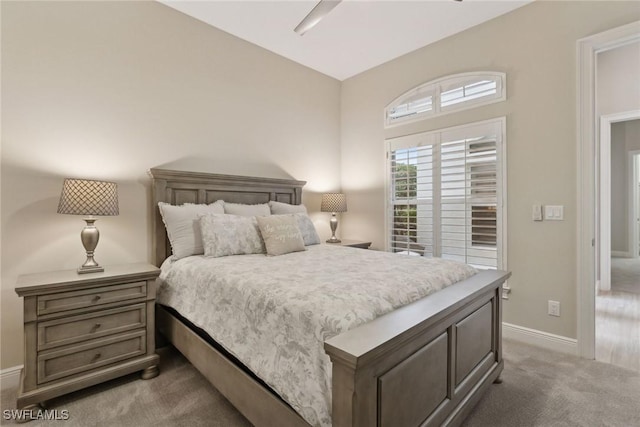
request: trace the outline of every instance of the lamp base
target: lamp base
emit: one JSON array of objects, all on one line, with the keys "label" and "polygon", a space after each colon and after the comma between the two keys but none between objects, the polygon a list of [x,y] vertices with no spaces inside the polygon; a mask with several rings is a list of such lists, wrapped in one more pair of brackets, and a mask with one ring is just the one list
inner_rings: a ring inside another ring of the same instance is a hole
[{"label": "lamp base", "polygon": [[335,212],[333,212],[330,221],[330,226],[332,234],[331,238],[326,241],[328,243],[341,243],[341,240],[336,237],[335,234],[337,229],[338,223]]},{"label": "lamp base", "polygon": [[101,266],[90,266],[84,267],[86,266],[82,266],[77,269],[77,273],[80,274],[103,272],[104,272],[104,268]]},{"label": "lamp base", "polygon": [[103,272],[104,268],[97,263],[94,258],[94,252],[99,240],[99,231],[94,224],[96,220],[94,217],[84,218],[86,224],[81,233],[81,240],[86,251],[86,260],[77,270],[78,274]]}]

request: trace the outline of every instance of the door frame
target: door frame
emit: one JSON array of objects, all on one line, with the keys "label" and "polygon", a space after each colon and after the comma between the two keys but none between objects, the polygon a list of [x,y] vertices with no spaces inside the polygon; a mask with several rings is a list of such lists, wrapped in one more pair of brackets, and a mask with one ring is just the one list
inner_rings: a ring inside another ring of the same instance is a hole
[{"label": "door frame", "polygon": [[629,230],[631,230],[631,238],[629,242],[629,251],[630,257],[635,259],[640,258],[640,224],[638,220],[640,217],[640,188],[639,184],[640,180],[640,150],[631,150],[629,153],[629,161],[628,161],[630,177],[629,176],[630,181],[628,201],[629,201]]},{"label": "door frame", "polygon": [[[600,119],[600,148],[599,152],[600,186],[600,196],[599,200],[600,204],[599,229],[599,252],[600,264],[599,284],[598,289],[605,291],[611,291],[611,258],[612,254],[611,245],[611,134],[612,124],[631,120],[640,119],[640,110],[634,110],[625,112],[601,116]],[[629,202],[629,213],[635,212],[632,203],[634,195],[628,198]],[[631,219],[629,219],[628,226],[628,230],[635,230],[635,226],[630,223]],[[631,248],[632,242],[628,242],[627,253]],[[633,178],[633,163],[630,169]],[[635,244],[637,248],[637,237],[636,232]],[[627,176],[626,180],[631,180]]]},{"label": "door frame", "polygon": [[595,299],[597,224],[598,215],[596,201],[599,184],[597,180],[597,161],[599,146],[597,135],[599,125],[596,115],[596,57],[598,53],[640,40],[640,20],[632,23],[584,38],[577,41],[577,89],[576,94],[577,124],[577,235],[576,278],[578,315],[577,326],[578,351],[580,356],[591,359],[595,358]]}]

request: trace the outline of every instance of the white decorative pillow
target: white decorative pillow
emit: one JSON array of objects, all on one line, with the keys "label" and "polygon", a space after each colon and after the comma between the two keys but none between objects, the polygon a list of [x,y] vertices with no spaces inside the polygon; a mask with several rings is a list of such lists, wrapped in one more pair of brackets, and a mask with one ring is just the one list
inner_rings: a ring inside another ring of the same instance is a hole
[{"label": "white decorative pillow", "polygon": [[295,218],[291,215],[275,215],[266,217],[256,217],[267,251],[267,255],[274,256],[305,250],[304,242]]},{"label": "white decorative pillow", "polygon": [[303,205],[293,205],[285,203],[274,201],[270,201],[269,203],[271,214],[276,215],[282,214],[307,213],[307,208]]},{"label": "white decorative pillow", "polygon": [[193,204],[189,203],[177,206],[162,202],[158,203],[159,208],[167,233],[171,246],[174,260],[193,255],[200,255],[204,253],[203,245],[201,236],[199,216],[204,214],[211,213],[224,214],[224,202],[219,200],[211,204]]},{"label": "white decorative pillow", "polygon": [[221,215],[217,214],[209,214],[200,216],[200,222],[205,256],[212,257],[260,253],[265,253],[265,248],[256,219],[256,217],[251,217],[225,214]]},{"label": "white decorative pillow", "polygon": [[224,213],[242,216],[267,216],[271,215],[271,211],[267,203],[261,204],[254,204],[252,205],[248,204],[228,203],[224,203]]},{"label": "white decorative pillow", "polygon": [[313,223],[306,213],[296,213],[292,215],[296,218],[298,227],[303,238],[305,246],[320,244],[320,239]]}]

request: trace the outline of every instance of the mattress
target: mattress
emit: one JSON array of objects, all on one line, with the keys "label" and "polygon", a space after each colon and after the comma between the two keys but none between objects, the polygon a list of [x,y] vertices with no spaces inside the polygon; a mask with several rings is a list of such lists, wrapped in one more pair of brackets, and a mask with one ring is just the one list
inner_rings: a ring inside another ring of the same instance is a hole
[{"label": "mattress", "polygon": [[475,274],[476,270],[467,265],[448,260],[409,256],[330,245],[308,246],[306,251],[271,257],[260,254],[212,258],[193,256],[174,261],[168,259],[162,266],[157,301],[174,309],[196,326],[202,329],[284,399],[311,425],[331,426],[331,363],[323,348],[324,341]]}]

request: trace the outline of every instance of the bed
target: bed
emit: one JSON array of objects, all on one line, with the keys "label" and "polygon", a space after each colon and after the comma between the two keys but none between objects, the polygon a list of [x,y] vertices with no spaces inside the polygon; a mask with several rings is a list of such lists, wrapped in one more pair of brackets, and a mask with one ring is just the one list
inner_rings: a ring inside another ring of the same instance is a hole
[{"label": "bed", "polygon": [[[324,349],[330,360],[331,378],[330,421],[333,426],[349,426],[458,425],[462,421],[492,382],[497,381],[503,368],[501,349],[501,286],[510,274],[499,271],[483,271],[434,293],[324,341]],[[187,319],[168,307],[159,305],[156,312],[158,332],[170,342],[254,425],[309,426],[308,422],[265,383],[246,369],[241,363],[209,339]],[[300,205],[303,181],[235,176],[152,169],[150,173],[153,179],[152,216],[154,258],[158,266],[172,253],[158,207],[158,201],[176,205],[187,203],[211,203],[219,199],[235,203],[263,203],[271,200]]]}]

